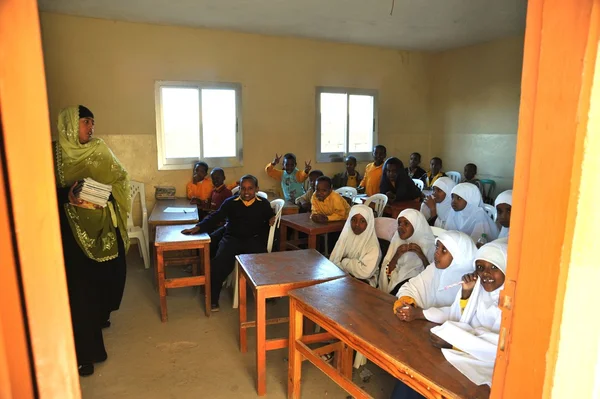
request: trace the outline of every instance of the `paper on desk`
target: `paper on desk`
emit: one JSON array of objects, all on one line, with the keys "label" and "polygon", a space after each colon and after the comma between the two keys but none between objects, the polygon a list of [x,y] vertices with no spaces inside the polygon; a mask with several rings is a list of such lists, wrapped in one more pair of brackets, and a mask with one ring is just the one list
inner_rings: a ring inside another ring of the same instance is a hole
[{"label": "paper on desk", "polygon": [[193,213],[195,212],[197,208],[193,207],[168,207],[163,211],[166,213]]}]

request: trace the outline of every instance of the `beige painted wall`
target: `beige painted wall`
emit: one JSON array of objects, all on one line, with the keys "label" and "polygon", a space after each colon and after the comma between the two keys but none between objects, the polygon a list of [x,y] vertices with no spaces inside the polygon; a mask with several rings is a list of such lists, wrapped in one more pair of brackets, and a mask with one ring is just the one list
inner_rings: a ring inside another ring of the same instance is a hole
[{"label": "beige painted wall", "polygon": [[[387,146],[391,153],[407,158],[412,149],[417,148],[425,153],[429,134],[428,101],[429,95],[427,62],[431,55],[371,47],[212,30],[120,22],[42,13],[41,19],[51,121],[54,125],[60,108],[72,104],[85,104],[96,114],[96,136],[104,138],[131,174],[132,179],[146,183],[147,197],[152,203],[153,185],[174,184],[179,194],[185,193],[185,185],[191,178],[191,165],[189,171],[157,171],[154,81],[161,80],[219,81],[241,83],[244,141],[244,168],[225,169],[229,181],[246,173],[257,174],[262,189],[274,188],[276,184],[264,174],[264,167],[276,153],[295,152],[300,164],[306,159],[315,159],[315,86],[335,86],[379,89],[379,141]],[[327,174],[343,170],[343,164],[312,164]]]},{"label": "beige painted wall", "polygon": [[435,54],[431,62],[431,104],[433,116],[431,143],[431,153],[444,159],[444,170],[456,170],[462,172],[465,164],[471,162],[478,164],[479,178],[492,178],[499,184],[496,194],[504,189],[511,188],[513,181],[519,106],[521,73],[523,54],[523,37],[514,37]]}]

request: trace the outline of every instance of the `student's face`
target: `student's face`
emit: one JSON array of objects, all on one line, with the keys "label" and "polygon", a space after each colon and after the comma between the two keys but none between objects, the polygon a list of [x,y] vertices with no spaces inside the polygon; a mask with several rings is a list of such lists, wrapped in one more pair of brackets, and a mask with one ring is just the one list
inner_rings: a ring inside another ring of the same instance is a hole
[{"label": "student's face", "polygon": [[433,196],[434,200],[436,203],[440,203],[444,201],[446,197],[446,193],[438,187],[434,185],[433,190]]},{"label": "student's face", "polygon": [[259,188],[255,185],[253,180],[249,179],[246,179],[241,182],[239,194],[242,200],[247,201],[248,201],[252,200],[255,196],[258,189]]},{"label": "student's face", "polygon": [[471,180],[474,179],[477,173],[477,170],[475,166],[471,165],[466,165],[464,169],[464,175],[467,180]]},{"label": "student's face", "polygon": [[467,205],[467,201],[466,201],[461,197],[455,194],[452,194],[451,197],[452,198],[451,202],[451,206],[454,211],[458,212],[464,210]]},{"label": "student's face", "polygon": [[413,234],[414,233],[414,229],[411,223],[404,217],[400,217],[398,221],[398,233],[401,239],[406,240],[410,238]]},{"label": "student's face", "polygon": [[88,143],[91,139],[94,132],[94,127],[95,123],[93,118],[89,117],[84,118],[79,118],[79,130],[78,134],[80,144],[84,144]]},{"label": "student's face", "polygon": [[430,168],[433,176],[437,175],[441,170],[441,166],[442,167],[441,163],[437,160],[432,159],[430,162]]},{"label": "student's face", "polygon": [[324,181],[320,181],[316,186],[315,194],[318,200],[320,201],[324,201],[330,194],[332,190],[331,187],[328,182]]},{"label": "student's face", "polygon": [[384,149],[380,148],[375,148],[373,152],[373,156],[374,162],[377,166],[382,165],[386,157],[386,152]]},{"label": "student's face", "polygon": [[319,176],[315,174],[311,175],[309,175],[309,184],[310,188],[314,191],[315,189],[315,185],[316,181]]},{"label": "student's face", "polygon": [[511,205],[502,203],[504,204],[499,204],[496,206],[497,212],[497,222],[502,226],[509,229],[510,225],[511,209]]},{"label": "student's face", "polygon": [[479,278],[479,281],[483,287],[487,292],[492,292],[498,289],[503,285],[505,280],[505,276],[503,272],[497,267],[493,264],[489,262],[482,260],[477,259],[475,263],[476,263],[476,272]]},{"label": "student's face", "polygon": [[193,177],[196,182],[201,182],[199,181],[203,181],[207,174],[207,169],[202,165],[197,165],[194,171],[194,175]]},{"label": "student's face", "polygon": [[225,177],[224,173],[219,171],[215,172],[211,172],[211,179],[214,187],[219,187],[224,183]]},{"label": "student's face", "polygon": [[349,175],[354,175],[356,166],[356,162],[353,160],[350,160],[346,161],[346,170]]},{"label": "student's face", "polygon": [[296,166],[296,162],[293,159],[287,158],[283,160],[283,169],[289,174],[291,174],[294,170]]},{"label": "student's face", "polygon": [[410,156],[409,163],[409,167],[411,168],[415,168],[419,165],[421,160],[419,155],[415,154],[411,154]]},{"label": "student's face", "polygon": [[351,228],[355,235],[359,235],[361,234],[366,230],[367,226],[367,222],[365,218],[360,214],[355,214],[351,219]]},{"label": "student's face", "polygon": [[451,264],[453,260],[453,256],[451,254],[443,244],[441,241],[437,241],[436,244],[434,256],[434,263],[436,268],[442,270],[448,268]]},{"label": "student's face", "polygon": [[386,166],[386,170],[385,172],[387,177],[390,181],[395,182],[398,172],[398,165],[389,163]]}]

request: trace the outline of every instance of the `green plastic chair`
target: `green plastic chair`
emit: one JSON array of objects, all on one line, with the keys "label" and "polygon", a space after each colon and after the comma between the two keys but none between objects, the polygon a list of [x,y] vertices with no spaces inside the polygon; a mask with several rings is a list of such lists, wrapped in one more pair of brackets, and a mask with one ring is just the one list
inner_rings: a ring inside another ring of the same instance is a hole
[{"label": "green plastic chair", "polygon": [[482,186],[483,190],[484,197],[483,199],[484,203],[490,204],[493,205],[493,195],[495,191],[496,186],[496,182],[494,180],[490,179],[480,179],[480,182]]}]

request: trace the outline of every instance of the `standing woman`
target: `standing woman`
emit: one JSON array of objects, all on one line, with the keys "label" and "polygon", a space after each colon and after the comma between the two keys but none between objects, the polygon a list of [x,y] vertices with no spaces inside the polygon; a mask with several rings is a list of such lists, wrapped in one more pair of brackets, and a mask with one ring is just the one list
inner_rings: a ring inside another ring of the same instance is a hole
[{"label": "standing woman", "polygon": [[[125,256],[129,245],[127,230],[127,218],[130,211],[130,188],[128,174],[103,140],[92,137],[94,132],[94,116],[88,108],[80,105],[61,110],[58,120],[58,140],[55,144],[55,167],[61,231],[75,345],[80,375],[84,376],[94,374],[94,363],[101,362],[107,359],[101,329],[109,326],[110,312],[119,308],[125,284],[126,270]],[[78,198],[79,182],[85,178],[91,178],[98,182],[112,186],[112,193],[107,206],[102,209]]]}]

